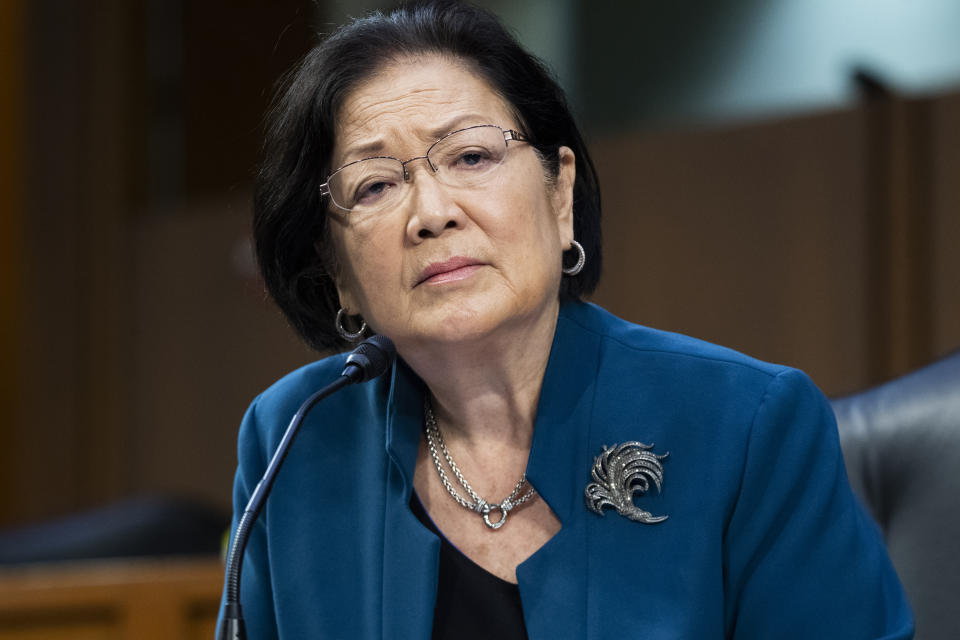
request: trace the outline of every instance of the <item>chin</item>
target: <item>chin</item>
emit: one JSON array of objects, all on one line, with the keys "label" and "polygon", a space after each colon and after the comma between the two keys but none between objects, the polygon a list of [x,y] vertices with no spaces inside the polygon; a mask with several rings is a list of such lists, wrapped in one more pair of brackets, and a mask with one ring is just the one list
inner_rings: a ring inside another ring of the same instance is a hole
[{"label": "chin", "polygon": [[499,310],[490,309],[483,312],[476,312],[470,309],[461,308],[438,319],[431,326],[429,337],[442,342],[472,341],[495,335],[498,329],[502,327],[505,319]]},{"label": "chin", "polygon": [[464,345],[481,341],[497,342],[498,336],[506,336],[525,325],[537,324],[538,316],[546,312],[544,308],[515,305],[501,299],[473,305],[464,303],[445,310],[444,313],[433,315],[421,325],[422,331],[420,340],[453,345],[459,343]]}]

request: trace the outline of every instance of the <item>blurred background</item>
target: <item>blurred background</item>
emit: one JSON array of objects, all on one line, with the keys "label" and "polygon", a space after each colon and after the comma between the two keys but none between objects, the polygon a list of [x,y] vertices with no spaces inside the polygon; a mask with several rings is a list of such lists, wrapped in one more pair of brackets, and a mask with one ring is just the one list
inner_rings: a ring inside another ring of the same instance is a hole
[{"label": "blurred background", "polygon": [[[180,495],[222,510],[229,509],[237,424],[251,399],[282,374],[319,356],[300,344],[267,298],[252,261],[249,238],[250,196],[266,109],[279,80],[322,33],[383,3],[354,1],[3,0],[0,11],[0,526],[19,526],[141,495]],[[501,16],[528,47],[547,61],[570,94],[600,173],[604,199],[605,275],[595,300],[630,321],[689,334],[807,370],[829,395],[852,392],[908,371],[960,347],[960,4],[952,0],[716,0],[694,3],[585,0],[481,1]]]}]

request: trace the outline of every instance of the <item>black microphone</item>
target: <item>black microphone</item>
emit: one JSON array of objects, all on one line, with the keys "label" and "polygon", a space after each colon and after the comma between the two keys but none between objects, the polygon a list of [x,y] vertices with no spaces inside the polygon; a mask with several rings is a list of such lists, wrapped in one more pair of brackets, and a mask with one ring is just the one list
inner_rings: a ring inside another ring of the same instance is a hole
[{"label": "black microphone", "polygon": [[381,335],[376,335],[367,339],[352,351],[348,357],[342,375],[351,378],[351,382],[364,382],[380,376],[391,366],[396,354],[395,347],[390,339]]},{"label": "black microphone", "polygon": [[268,495],[279,470],[306,414],[316,403],[342,388],[354,383],[368,381],[381,375],[389,369],[396,356],[396,350],[391,340],[385,336],[377,335],[366,340],[353,350],[348,357],[342,374],[333,382],[310,396],[296,412],[286,430],[263,476],[253,491],[236,530],[226,564],[224,615],[216,640],[246,640],[241,607],[239,601],[241,572],[243,556],[248,537]]}]

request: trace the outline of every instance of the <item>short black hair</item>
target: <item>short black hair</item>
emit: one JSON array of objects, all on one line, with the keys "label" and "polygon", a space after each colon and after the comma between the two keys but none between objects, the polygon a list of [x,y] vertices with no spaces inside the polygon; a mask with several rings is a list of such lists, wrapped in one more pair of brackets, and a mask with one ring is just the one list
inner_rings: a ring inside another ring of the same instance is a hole
[{"label": "short black hair", "polygon": [[491,13],[466,3],[447,0],[429,0],[406,4],[386,14],[378,12],[344,25],[310,51],[296,68],[291,70],[268,115],[263,158],[255,183],[253,232],[257,260],[267,288],[293,327],[310,346],[322,352],[347,346],[333,327],[339,300],[333,277],[335,258],[327,232],[326,206],[318,187],[329,174],[337,114],[349,91],[399,57],[438,53],[467,62],[513,109],[520,127],[554,176],[559,171],[559,146],[571,147],[576,157],[576,179],[574,187],[574,235],[586,251],[586,264],[577,276],[563,276],[559,294],[561,300],[579,299],[595,290],[601,271],[600,193],[596,172],[561,89],[543,63],[524,49]]}]

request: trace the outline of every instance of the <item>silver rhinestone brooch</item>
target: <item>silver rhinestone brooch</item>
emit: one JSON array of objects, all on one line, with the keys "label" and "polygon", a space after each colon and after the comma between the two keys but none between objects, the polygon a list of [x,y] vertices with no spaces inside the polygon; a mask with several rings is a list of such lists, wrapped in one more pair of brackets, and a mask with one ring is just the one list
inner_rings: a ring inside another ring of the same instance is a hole
[{"label": "silver rhinestone brooch", "polygon": [[660,491],[663,483],[663,469],[660,461],[670,454],[658,455],[649,450],[655,445],[646,445],[635,440],[607,448],[604,444],[602,453],[594,458],[591,474],[593,481],[586,486],[585,493],[586,508],[600,516],[604,516],[604,507],[614,507],[621,516],[636,522],[652,524],[664,521],[668,516],[654,516],[650,513],[637,507],[633,501],[634,494],[647,492],[651,483]]}]

